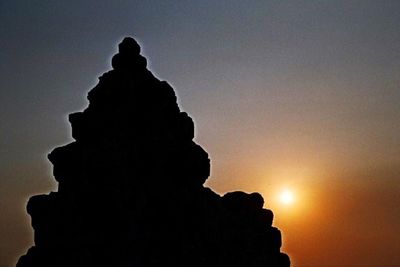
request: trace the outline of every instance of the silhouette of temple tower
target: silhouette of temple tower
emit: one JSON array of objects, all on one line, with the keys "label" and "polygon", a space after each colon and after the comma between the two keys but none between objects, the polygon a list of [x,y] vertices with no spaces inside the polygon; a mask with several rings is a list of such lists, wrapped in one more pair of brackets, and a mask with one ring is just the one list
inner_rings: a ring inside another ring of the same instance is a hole
[{"label": "silhouette of temple tower", "polygon": [[203,185],[210,173],[210,161],[206,152],[194,142],[194,123],[187,113],[180,111],[174,91],[167,82],[158,80],[146,67],[146,59],[140,55],[140,47],[133,38],[127,37],[119,45],[119,53],[112,58],[112,70],[102,75],[98,83],[88,94],[89,106],[82,112],[70,114],[69,119],[75,141],[65,146],[54,149],[48,156],[54,167],[53,172],[58,184],[58,191],[31,197],[26,208],[31,217],[35,244],[17,263],[17,267],[100,267],[104,266],[131,267],[175,266],[180,267],[259,267],[289,267],[290,263],[288,256],[280,252],[281,242],[280,231],[272,226],[273,214],[269,209],[263,209],[264,201],[259,193],[230,192],[221,197]]}]

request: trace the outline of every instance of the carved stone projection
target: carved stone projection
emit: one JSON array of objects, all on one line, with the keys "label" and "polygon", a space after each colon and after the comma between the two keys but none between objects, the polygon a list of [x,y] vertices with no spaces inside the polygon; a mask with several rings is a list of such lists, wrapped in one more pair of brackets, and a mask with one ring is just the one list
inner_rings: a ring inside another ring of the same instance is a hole
[{"label": "carved stone projection", "polygon": [[69,116],[74,142],[53,150],[48,156],[54,167],[54,175],[58,183],[58,191],[31,197],[26,208],[31,217],[35,244],[17,263],[17,267],[74,267],[87,266],[100,267],[105,266],[120,267],[147,266],[210,267],[255,266],[286,267],[290,266],[289,256],[280,252],[281,242],[280,230],[272,226],[273,212],[263,208],[264,200],[259,193],[230,192],[222,197],[203,185],[210,173],[210,162],[207,152],[194,142],[194,123],[187,113],[180,111],[173,88],[165,81],[158,81],[146,67],[146,59],[140,55],[140,47],[133,38],[127,37],[119,45],[119,53],[112,58],[112,70],[102,75],[98,83],[88,94],[89,106],[82,112],[73,113]]}]

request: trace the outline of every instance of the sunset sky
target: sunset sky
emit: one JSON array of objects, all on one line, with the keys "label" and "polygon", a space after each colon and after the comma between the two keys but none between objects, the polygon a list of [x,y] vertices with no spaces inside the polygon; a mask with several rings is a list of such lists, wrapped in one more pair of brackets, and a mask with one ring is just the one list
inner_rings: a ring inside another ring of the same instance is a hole
[{"label": "sunset sky", "polygon": [[[111,58],[123,36],[133,36],[140,42],[150,70],[159,78],[168,81],[176,91],[181,109],[189,113],[196,125],[196,141],[210,154],[213,171],[206,185],[221,194],[236,190],[263,193],[266,207],[275,212],[275,224],[283,233],[283,249],[291,258],[293,267],[315,266],[378,267],[400,266],[400,1],[339,0],[299,1],[95,1],[38,1],[0,0],[0,267],[12,267],[34,242],[30,219],[25,210],[26,202],[31,195],[57,189],[46,155],[55,147],[72,141],[67,114],[86,108],[86,94],[97,82],[97,77],[111,68]],[[282,200],[284,191],[291,196]]]}]

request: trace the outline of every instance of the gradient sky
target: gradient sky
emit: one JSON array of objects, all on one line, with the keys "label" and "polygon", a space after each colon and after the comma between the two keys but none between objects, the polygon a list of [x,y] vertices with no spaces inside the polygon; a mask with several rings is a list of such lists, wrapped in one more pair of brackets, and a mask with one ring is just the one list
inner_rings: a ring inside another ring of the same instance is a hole
[{"label": "gradient sky", "polygon": [[[208,151],[212,160],[212,174],[207,184],[220,194],[233,190],[258,191],[264,195],[266,206],[275,210],[275,223],[284,233],[284,251],[291,256],[294,267],[313,266],[400,266],[400,1],[205,1],[38,1],[0,0],[0,267],[11,267],[33,242],[30,219],[25,210],[27,199],[34,194],[57,189],[46,156],[53,148],[71,141],[71,131],[66,119],[69,113],[83,109],[87,105],[86,94],[97,82],[97,77],[111,68],[110,61],[122,37],[130,35],[138,40],[153,72],[173,85],[178,95],[180,107],[194,118],[196,125],[196,141]],[[284,188],[291,188],[297,197],[292,205],[285,206],[277,201],[277,194]]]}]

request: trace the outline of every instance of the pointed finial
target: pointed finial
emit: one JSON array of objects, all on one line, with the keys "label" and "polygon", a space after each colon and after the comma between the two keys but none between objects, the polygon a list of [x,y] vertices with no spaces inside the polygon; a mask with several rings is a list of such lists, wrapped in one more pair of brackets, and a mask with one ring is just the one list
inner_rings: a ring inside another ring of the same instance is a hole
[{"label": "pointed finial", "polygon": [[140,55],[140,47],[138,43],[131,37],[125,37],[122,42],[118,45],[119,49],[119,53],[113,56],[112,61],[112,67],[116,70],[138,70],[146,68],[147,64],[146,59]]}]

